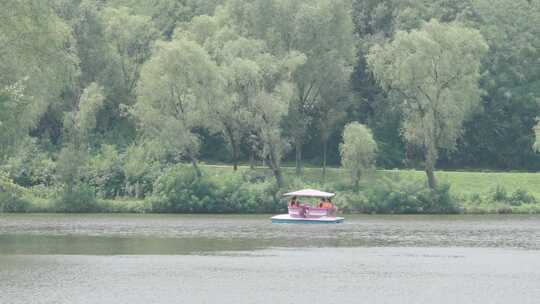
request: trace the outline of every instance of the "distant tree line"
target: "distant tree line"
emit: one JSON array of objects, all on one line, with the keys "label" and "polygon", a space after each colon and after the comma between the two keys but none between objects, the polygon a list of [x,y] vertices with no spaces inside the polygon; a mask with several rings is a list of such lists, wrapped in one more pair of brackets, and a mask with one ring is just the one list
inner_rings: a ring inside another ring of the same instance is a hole
[{"label": "distant tree line", "polygon": [[[369,151],[377,151],[376,164],[383,168],[419,167],[425,169],[430,187],[436,187],[434,167],[509,170],[539,170],[540,158],[533,150],[536,119],[540,111],[540,1],[512,0],[74,0],[7,0],[0,13],[0,166],[19,161],[25,156],[44,155],[40,173],[53,166],[62,183],[70,190],[87,164],[100,165],[100,157],[119,153],[123,159],[125,176],[138,194],[155,168],[186,161],[200,176],[199,160],[231,162],[235,170],[240,162],[264,162],[282,185],[282,161],[294,161],[297,176],[302,176],[304,163],[323,166],[340,164],[340,153],[354,159],[355,152],[346,147],[366,148],[350,132],[368,133]],[[341,147],[345,125],[355,121],[344,134],[351,139]],[[39,177],[44,184],[51,177]],[[355,178],[363,172],[350,172]]]}]

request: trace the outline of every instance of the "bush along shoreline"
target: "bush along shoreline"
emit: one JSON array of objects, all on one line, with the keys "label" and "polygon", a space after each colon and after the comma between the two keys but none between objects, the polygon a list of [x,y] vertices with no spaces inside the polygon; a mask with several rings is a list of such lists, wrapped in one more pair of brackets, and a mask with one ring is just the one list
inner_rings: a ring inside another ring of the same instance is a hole
[{"label": "bush along shoreline", "polygon": [[338,193],[335,202],[342,213],[385,214],[506,214],[510,213],[533,214],[540,214],[540,204],[534,196],[521,188],[509,193],[503,186],[498,186],[483,194],[451,195],[449,184],[442,184],[432,191],[423,183],[412,180],[403,180],[394,176],[380,179],[376,182],[359,188],[340,182],[328,183],[324,186],[316,183],[306,183],[290,177],[285,189],[280,190],[271,177],[263,172],[247,170],[242,172],[215,172],[210,168],[203,168],[202,176],[198,176],[192,168],[184,165],[177,165],[164,171],[153,183],[152,190],[144,198],[128,197],[111,197],[96,191],[96,187],[87,182],[80,181],[69,189],[63,188],[46,191],[41,187],[26,188],[16,184],[6,173],[0,174],[0,212],[116,213],[213,213],[236,214],[271,213],[286,212],[286,200],[280,194],[286,191],[307,188],[315,188]]}]

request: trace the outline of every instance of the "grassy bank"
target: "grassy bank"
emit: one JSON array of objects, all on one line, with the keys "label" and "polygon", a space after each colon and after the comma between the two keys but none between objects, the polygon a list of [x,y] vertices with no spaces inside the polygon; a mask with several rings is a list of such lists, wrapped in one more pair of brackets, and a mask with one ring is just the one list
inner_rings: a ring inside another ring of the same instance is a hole
[{"label": "grassy bank", "polygon": [[[540,174],[532,173],[523,173],[438,171],[436,175],[440,184],[450,186],[449,191],[445,190],[432,196],[425,188],[425,175],[423,171],[409,170],[378,170],[372,177],[363,179],[359,193],[352,191],[347,172],[338,168],[328,168],[326,181],[323,185],[321,168],[305,168],[303,179],[296,178],[294,167],[284,167],[283,172],[287,187],[281,191],[287,191],[307,187],[312,187],[338,193],[335,201],[343,210],[351,212],[400,213],[443,213],[450,212],[473,213],[540,213]],[[97,197],[92,201],[92,208],[81,210],[87,212],[218,212],[239,213],[272,212],[284,211],[285,202],[280,200],[273,185],[273,177],[270,171],[262,166],[253,171],[246,166],[240,166],[238,172],[234,173],[230,165],[202,165],[206,180],[201,184],[194,185],[193,181],[185,180],[188,175],[169,172],[167,178],[162,178],[162,192],[151,196],[144,200],[129,198],[104,199]],[[4,211],[41,212],[76,212],[80,206],[72,210],[59,208],[57,196],[44,194],[46,189],[25,189],[12,183],[8,188],[12,188],[19,198],[6,208],[6,204],[2,207]],[[246,175],[250,179],[266,181],[261,184],[257,182],[246,182]],[[443,200],[430,207],[430,201],[434,198]],[[448,206],[441,209],[436,204]],[[68,203],[79,200],[67,199]],[[181,193],[186,189],[191,193]],[[188,189],[199,189],[194,192]]]},{"label": "grassy bank", "polygon": [[[486,194],[492,191],[499,186],[504,187],[507,191],[512,192],[520,189],[528,192],[540,200],[540,173],[502,172],[476,172],[454,171],[437,171],[436,176],[439,183],[447,183],[451,186],[450,190],[453,195],[461,196],[463,195]],[[403,180],[412,180],[421,183],[425,183],[425,172],[416,170],[377,170],[374,177],[363,181],[363,187],[369,187],[379,182],[384,178],[397,178]],[[340,184],[344,184],[348,183],[348,175],[343,169],[337,168],[328,168],[326,181],[330,184],[336,183]],[[322,184],[322,168],[304,168],[304,178],[305,183]],[[219,165],[209,165],[204,166],[216,174],[232,171],[231,166]],[[291,167],[284,168],[285,178],[289,180],[294,180],[295,169]],[[238,170],[243,171],[250,169],[245,166],[241,166]],[[258,167],[257,170],[269,173],[265,168]]]},{"label": "grassy bank", "polygon": [[[510,201],[513,194],[527,193],[540,202],[540,173],[512,172],[479,172],[457,171],[437,171],[436,176],[440,184],[448,184],[450,188],[450,193],[463,213],[477,214],[482,213],[540,213],[540,203],[512,204]],[[322,168],[305,167],[302,181],[306,184],[322,187],[340,194],[339,187],[349,183],[347,172],[340,168],[327,168],[327,173],[325,186],[323,186]],[[417,170],[377,170],[373,177],[364,179],[361,185],[361,189],[370,189],[387,180],[404,181],[412,183],[425,184],[426,180],[425,172]],[[219,176],[232,170],[230,166],[224,165],[207,165],[208,170]],[[286,166],[283,170],[285,178],[290,186],[295,184],[295,168]],[[493,198],[501,189],[506,192],[507,200],[502,199],[498,200]],[[257,171],[270,176],[270,172],[265,167],[258,167]],[[246,166],[241,166],[238,171],[245,172],[250,169]]]}]

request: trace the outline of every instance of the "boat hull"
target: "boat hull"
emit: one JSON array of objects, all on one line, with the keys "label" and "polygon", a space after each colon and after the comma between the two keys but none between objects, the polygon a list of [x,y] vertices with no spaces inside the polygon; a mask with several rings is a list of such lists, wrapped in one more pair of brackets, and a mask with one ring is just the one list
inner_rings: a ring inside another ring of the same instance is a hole
[{"label": "boat hull", "polygon": [[272,223],[281,224],[288,224],[292,223],[305,224],[336,224],[344,222],[344,217],[330,217],[326,216],[315,218],[292,217],[288,214],[282,214],[271,217]]}]

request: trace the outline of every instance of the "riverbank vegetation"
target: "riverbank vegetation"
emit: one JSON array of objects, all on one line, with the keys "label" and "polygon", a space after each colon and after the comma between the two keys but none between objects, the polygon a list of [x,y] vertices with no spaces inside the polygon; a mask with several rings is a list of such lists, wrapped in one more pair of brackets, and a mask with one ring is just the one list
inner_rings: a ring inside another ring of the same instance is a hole
[{"label": "riverbank vegetation", "polygon": [[[57,186],[44,187],[40,185],[21,187],[5,176],[0,182],[0,186],[5,190],[0,197],[0,210],[4,212],[90,212],[167,213],[171,212],[192,213],[268,213],[285,211],[286,201],[280,196],[283,192],[308,187],[337,192],[336,203],[342,212],[351,213],[540,213],[539,195],[540,175],[529,173],[463,172],[439,171],[435,173],[442,184],[435,191],[428,189],[423,171],[409,170],[378,170],[368,178],[362,179],[358,186],[351,183],[350,174],[342,168],[328,168],[326,182],[322,180],[322,168],[306,167],[303,181],[295,177],[295,167],[283,167],[286,187],[279,189],[270,170],[264,167],[239,166],[238,171],[232,171],[229,165],[200,165],[201,174],[199,178],[193,168],[186,165],[178,165],[163,170],[152,183],[148,181],[137,186],[128,182],[123,172],[102,172],[102,176],[89,175],[87,180],[68,192]],[[98,185],[112,176],[116,183],[110,183],[106,191],[99,191]]]},{"label": "riverbank vegetation", "polygon": [[[8,2],[1,11],[0,42],[0,211],[20,212],[276,212],[284,208],[281,192],[308,186],[338,192],[341,210],[349,212],[384,213],[538,212],[536,173],[540,166],[539,143],[535,144],[536,118],[540,112],[540,38],[534,25],[540,23],[540,2],[523,0],[435,0],[376,0],[158,0],[150,2],[130,0],[25,0]],[[441,171],[454,169],[520,171],[532,173],[476,173]],[[217,162],[229,164],[226,168],[204,165]],[[281,164],[293,164],[294,170]]]}]

